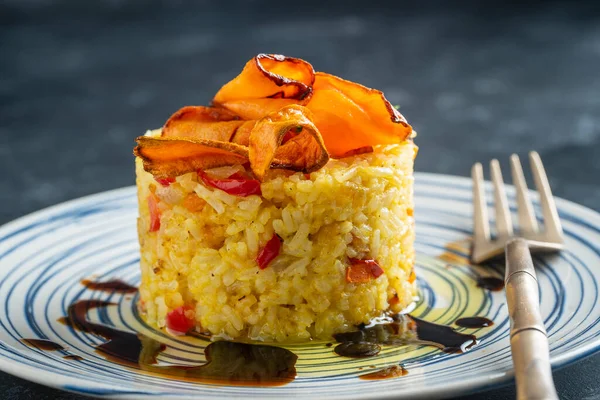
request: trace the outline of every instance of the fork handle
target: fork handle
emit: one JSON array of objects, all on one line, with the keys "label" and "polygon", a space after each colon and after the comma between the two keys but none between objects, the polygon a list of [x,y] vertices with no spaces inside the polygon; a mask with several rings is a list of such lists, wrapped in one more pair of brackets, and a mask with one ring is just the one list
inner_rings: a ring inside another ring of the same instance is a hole
[{"label": "fork handle", "polygon": [[540,312],[538,284],[534,267],[527,241],[523,239],[513,239],[506,244],[506,269],[505,282],[508,310],[510,318],[510,339],[516,383],[518,400],[553,400],[558,398],[553,380],[549,357],[549,348],[547,335]]}]

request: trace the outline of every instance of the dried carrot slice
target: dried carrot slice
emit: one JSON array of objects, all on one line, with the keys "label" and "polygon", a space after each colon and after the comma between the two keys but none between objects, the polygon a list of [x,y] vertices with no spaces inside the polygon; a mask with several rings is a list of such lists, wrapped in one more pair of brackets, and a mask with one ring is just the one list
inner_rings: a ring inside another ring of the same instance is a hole
[{"label": "dried carrot slice", "polygon": [[160,138],[142,136],[137,138],[138,145],[134,150],[134,154],[143,160],[145,170],[153,174],[155,178],[165,178],[179,175],[201,169],[207,169],[224,166],[245,163],[248,159],[248,150],[245,146],[241,146],[236,144],[205,139],[190,139]]},{"label": "dried carrot slice", "polygon": [[279,168],[307,173],[318,169],[326,163],[329,157],[341,158],[373,151],[373,146],[400,143],[410,135],[412,130],[402,115],[395,110],[381,92],[325,73],[315,73],[311,64],[300,59],[275,55],[259,54],[248,62],[240,74],[221,88],[213,100],[214,107],[193,106],[185,107],[172,115],[164,126],[160,137],[138,137],[138,145],[133,152],[144,160],[144,167],[159,179],[197,170],[249,162],[256,177],[262,180],[269,168]]},{"label": "dried carrot slice", "polygon": [[251,121],[243,121],[236,115],[225,109],[221,108],[198,106],[186,106],[174,113],[165,124],[160,137],[165,137],[183,139],[183,138],[198,139],[208,139],[226,142],[231,141],[239,129],[246,129],[250,130],[255,123]]},{"label": "dried carrot slice", "polygon": [[239,116],[226,109],[217,107],[197,106],[185,106],[180,109],[171,116],[164,126],[162,136],[165,136],[166,131],[168,131],[170,123],[177,122],[183,120],[192,120],[198,122],[208,122],[229,121],[242,120]]},{"label": "dried carrot slice", "polygon": [[[319,169],[327,162],[329,158],[319,131],[311,121],[312,113],[303,106],[291,105],[267,116],[257,122],[250,135],[249,142],[249,157],[252,170],[257,177],[262,180],[269,167],[288,169],[308,173]],[[297,131],[298,135],[288,140],[285,144],[281,145],[283,139],[287,132],[292,129]]]},{"label": "dried carrot slice", "polygon": [[226,108],[244,119],[253,120],[259,119],[290,104],[305,104],[310,98],[315,77],[314,69],[311,64],[301,59],[277,55],[259,54],[248,62],[240,74],[220,89],[213,99],[213,104]]},{"label": "dried carrot slice", "polygon": [[231,142],[241,145],[245,146],[249,146],[249,139],[251,132],[255,125],[256,121],[246,121],[246,123],[242,124],[235,132],[233,137],[231,138]]},{"label": "dried carrot slice", "polygon": [[314,114],[314,123],[320,131],[329,154],[333,157],[341,157],[349,151],[368,146],[399,143],[406,139],[411,133],[412,129],[401,114],[389,103],[381,91],[371,89],[356,83],[348,81],[332,75],[318,72],[315,78],[313,95],[307,106]]}]

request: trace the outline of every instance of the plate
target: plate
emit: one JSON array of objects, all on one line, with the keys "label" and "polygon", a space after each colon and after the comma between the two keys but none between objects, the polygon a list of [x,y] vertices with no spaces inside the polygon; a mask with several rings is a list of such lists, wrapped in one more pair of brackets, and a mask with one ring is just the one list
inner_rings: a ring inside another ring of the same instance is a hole
[{"label": "plate", "polygon": [[[441,397],[474,392],[512,380],[512,365],[508,336],[509,324],[503,291],[488,291],[477,286],[478,278],[486,276],[502,277],[503,265],[473,266],[468,263],[471,227],[471,183],[465,178],[420,173],[416,175],[415,196],[417,228],[417,270],[420,299],[411,315],[450,326],[460,317],[484,316],[495,322],[492,327],[464,331],[478,336],[479,346],[463,354],[448,354],[427,346],[386,347],[377,358],[353,359],[337,356],[322,341],[285,346],[298,355],[297,378],[287,385],[275,387],[251,387],[193,383],[159,376],[109,361],[93,350],[105,339],[75,330],[59,322],[70,304],[81,299],[107,300],[116,305],[90,311],[89,319],[127,331],[136,331],[166,343],[168,349],[160,360],[196,364],[203,362],[203,349],[208,343],[199,338],[175,338],[150,328],[140,319],[135,306],[136,294],[110,293],[87,289],[80,283],[83,278],[102,280],[118,278],[134,285],[139,281],[137,236],[136,231],[137,203],[134,186],[78,199],[31,214],[0,228],[0,370],[45,385],[82,394],[123,399],[158,398],[189,399],[225,399],[243,396],[247,399],[266,399],[287,396],[301,398],[398,398]],[[556,367],[573,362],[600,349],[600,310],[597,306],[600,276],[600,214],[565,200],[556,199],[566,236],[566,250],[558,255],[535,257],[539,281],[542,312],[549,335],[552,365]],[[401,363],[409,373],[399,378],[374,381],[363,380],[357,377],[381,367]],[[23,337],[47,339],[62,345],[64,350],[46,351],[31,347],[22,342]],[[510,206],[514,208],[514,191],[509,187]],[[64,359],[68,355],[80,356],[80,360]],[[534,205],[539,213],[539,205],[534,194]]]}]

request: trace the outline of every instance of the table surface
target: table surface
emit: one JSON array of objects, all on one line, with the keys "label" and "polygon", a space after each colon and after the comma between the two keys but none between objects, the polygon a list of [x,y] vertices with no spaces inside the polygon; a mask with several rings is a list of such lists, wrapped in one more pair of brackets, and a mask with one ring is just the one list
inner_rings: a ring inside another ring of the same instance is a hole
[{"label": "table surface", "polygon": [[[95,2],[36,0],[9,0],[0,5],[0,176],[0,223],[65,200],[133,184],[132,140],[146,129],[160,126],[181,105],[206,104],[221,85],[238,73],[244,62],[259,52],[279,53],[308,59],[316,68],[384,90],[418,132],[419,153],[416,170],[468,176],[473,161],[497,158],[506,162],[513,151],[524,156],[531,148],[539,151],[546,165],[555,194],[600,211],[600,8],[592,2],[535,2],[515,4],[496,2],[463,2],[450,8],[444,1],[386,5],[303,1],[299,10],[289,3],[257,0],[218,6],[218,2],[201,1],[188,6],[183,2],[128,0],[104,0]],[[600,353],[554,372],[558,391],[562,399],[600,399]],[[5,399],[77,399],[81,398],[0,373],[0,392]],[[463,399],[516,397],[513,383],[502,388]]]}]

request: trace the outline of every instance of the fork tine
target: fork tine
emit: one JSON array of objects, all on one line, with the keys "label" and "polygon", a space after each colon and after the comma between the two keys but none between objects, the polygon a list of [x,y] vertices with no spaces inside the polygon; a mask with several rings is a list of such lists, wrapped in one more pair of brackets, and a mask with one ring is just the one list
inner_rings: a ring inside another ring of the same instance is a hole
[{"label": "fork tine", "polygon": [[471,173],[473,184],[473,217],[474,225],[473,223],[474,236],[477,241],[483,239],[488,242],[490,238],[490,230],[487,212],[487,206],[484,189],[483,170],[481,162],[473,165]]},{"label": "fork tine", "polygon": [[553,240],[561,242],[563,241],[563,231],[555,203],[544,167],[538,153],[532,150],[529,155],[532,170],[535,184],[540,196],[540,202],[544,219],[546,234],[551,236]]},{"label": "fork tine", "polygon": [[512,222],[503,180],[500,165],[497,159],[493,159],[490,163],[491,175],[494,188],[494,194],[496,214],[496,226],[498,238],[506,238],[513,235],[513,229]]},{"label": "fork tine", "polygon": [[520,160],[517,154],[512,154],[510,158],[513,184],[516,188],[518,208],[519,227],[522,234],[532,234],[538,232],[538,226],[531,200],[529,196],[527,184],[525,180],[523,171]]}]

